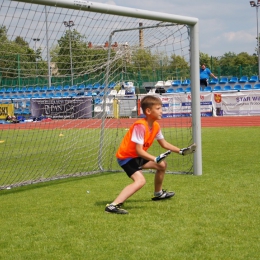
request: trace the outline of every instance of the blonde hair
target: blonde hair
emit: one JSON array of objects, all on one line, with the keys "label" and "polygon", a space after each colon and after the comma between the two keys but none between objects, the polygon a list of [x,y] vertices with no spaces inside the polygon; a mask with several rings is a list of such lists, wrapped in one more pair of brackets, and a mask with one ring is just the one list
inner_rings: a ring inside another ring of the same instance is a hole
[{"label": "blonde hair", "polygon": [[146,114],[146,109],[149,108],[151,109],[154,105],[162,105],[162,102],[160,98],[155,96],[149,95],[145,96],[141,101],[141,107],[143,111],[144,114]]}]

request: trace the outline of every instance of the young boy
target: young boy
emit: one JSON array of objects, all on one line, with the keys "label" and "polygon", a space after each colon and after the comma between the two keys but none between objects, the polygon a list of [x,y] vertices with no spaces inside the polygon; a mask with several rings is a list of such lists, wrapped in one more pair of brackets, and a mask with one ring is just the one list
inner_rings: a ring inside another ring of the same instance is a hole
[{"label": "young boy", "polygon": [[[124,170],[128,176],[133,182],[124,188],[115,200],[110,204],[106,205],[105,211],[109,213],[128,214],[128,212],[121,208],[122,204],[131,196],[145,185],[146,181],[142,172],[142,169],[155,169],[156,171],[154,181],[154,196],[151,200],[161,200],[170,198],[176,194],[173,192],[168,192],[162,189],[162,185],[167,165],[163,159],[172,152],[178,153],[184,155],[194,152],[196,148],[195,144],[189,147],[181,149],[167,142],[164,138],[157,120],[162,119],[162,103],[159,97],[147,95],[141,101],[141,107],[145,116],[145,118],[137,120],[130,128],[121,143],[116,155],[119,164]],[[153,143],[154,139],[156,139],[162,148],[167,149],[167,152],[156,157],[148,153],[147,150]]]}]

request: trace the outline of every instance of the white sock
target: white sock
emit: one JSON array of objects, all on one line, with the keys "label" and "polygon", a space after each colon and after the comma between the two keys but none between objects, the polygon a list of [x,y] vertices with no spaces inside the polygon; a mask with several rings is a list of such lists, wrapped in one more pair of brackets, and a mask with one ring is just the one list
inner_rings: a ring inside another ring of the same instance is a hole
[{"label": "white sock", "polygon": [[157,197],[161,196],[163,193],[162,189],[161,191],[157,192],[154,192],[154,196]]}]

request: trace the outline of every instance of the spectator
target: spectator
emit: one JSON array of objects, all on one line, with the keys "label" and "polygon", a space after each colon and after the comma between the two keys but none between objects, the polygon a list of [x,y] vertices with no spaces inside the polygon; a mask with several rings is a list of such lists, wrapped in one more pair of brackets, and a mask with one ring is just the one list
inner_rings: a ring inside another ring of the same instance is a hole
[{"label": "spectator", "polygon": [[200,70],[200,85],[203,85],[205,88],[208,84],[208,81],[210,76],[216,79],[218,78],[204,65],[206,64],[202,64]]},{"label": "spectator", "polygon": [[10,116],[9,113],[6,118],[6,121],[12,123],[19,123],[19,119],[18,121],[17,118],[14,116]]}]

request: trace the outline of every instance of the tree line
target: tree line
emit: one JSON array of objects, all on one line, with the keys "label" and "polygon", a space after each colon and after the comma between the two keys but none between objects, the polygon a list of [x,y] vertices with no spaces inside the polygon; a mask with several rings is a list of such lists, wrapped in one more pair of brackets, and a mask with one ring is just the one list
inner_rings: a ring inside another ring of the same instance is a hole
[{"label": "tree line", "polygon": [[[159,79],[163,80],[173,78],[189,78],[189,61],[179,55],[173,54],[169,57],[166,53],[153,53],[150,49],[130,48],[123,52],[116,48],[112,48],[111,53],[111,74],[113,72],[132,75],[135,79],[139,77],[144,79],[147,75],[147,81],[155,81]],[[65,33],[50,50],[50,54],[53,76],[66,76],[71,74],[71,66],[75,75],[83,75],[87,73],[99,75],[106,72],[107,48],[90,48],[87,39],[75,30],[67,30]],[[10,78],[19,76],[21,77],[46,76],[48,73],[48,62],[42,58],[42,48],[34,50],[22,37],[18,36],[13,40],[8,39],[8,34],[5,26],[0,26],[0,76],[3,78]],[[225,53],[219,57],[213,57],[208,54],[200,52],[200,62],[205,64],[217,75],[235,76],[239,74],[247,75],[254,74],[257,70],[258,60],[256,55],[250,55],[246,52],[242,52],[238,54],[231,52]]]}]

